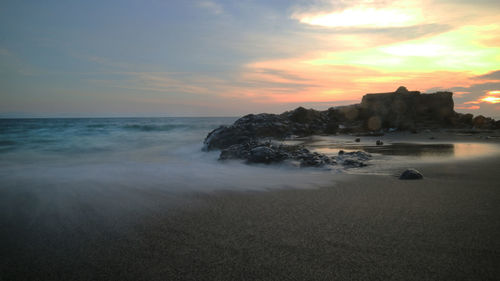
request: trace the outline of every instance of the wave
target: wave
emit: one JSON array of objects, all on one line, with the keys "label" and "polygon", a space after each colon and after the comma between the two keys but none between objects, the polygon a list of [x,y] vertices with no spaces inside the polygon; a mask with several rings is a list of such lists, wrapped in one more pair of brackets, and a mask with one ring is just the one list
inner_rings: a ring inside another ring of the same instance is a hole
[{"label": "wave", "polygon": [[90,124],[85,127],[89,128],[94,129],[106,128],[110,127],[110,124]]},{"label": "wave", "polygon": [[123,126],[123,129],[141,131],[170,131],[178,129],[193,129],[193,126],[191,126],[184,124],[165,124],[157,125],[149,124],[145,125],[133,124],[129,124],[131,125],[127,125]]}]

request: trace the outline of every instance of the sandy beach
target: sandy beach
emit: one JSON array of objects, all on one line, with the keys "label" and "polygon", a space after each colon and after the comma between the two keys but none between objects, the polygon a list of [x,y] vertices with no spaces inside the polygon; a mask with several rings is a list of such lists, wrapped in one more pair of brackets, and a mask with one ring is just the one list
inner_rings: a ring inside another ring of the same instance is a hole
[{"label": "sandy beach", "polygon": [[[2,201],[3,207],[16,206],[16,213],[3,220],[1,235],[2,247],[0,280],[496,280],[500,275],[500,190],[499,157],[457,159],[452,161],[412,163],[424,176],[424,180],[400,181],[396,170],[393,174],[339,174],[334,176],[330,185],[311,189],[284,189],[264,191],[235,191],[195,192],[174,200],[158,190],[129,190],[133,196],[106,197],[102,191],[99,200],[82,198],[64,215],[58,213],[65,209],[56,207],[34,219],[28,220],[26,214],[37,204],[9,194],[11,199]],[[481,141],[480,137],[474,135],[474,141]],[[490,139],[483,142],[498,143]]]},{"label": "sandy beach", "polygon": [[36,1],[4,0],[0,7],[0,281],[289,281],[365,281],[500,281],[500,0],[469,1],[465,0],[269,0]]}]

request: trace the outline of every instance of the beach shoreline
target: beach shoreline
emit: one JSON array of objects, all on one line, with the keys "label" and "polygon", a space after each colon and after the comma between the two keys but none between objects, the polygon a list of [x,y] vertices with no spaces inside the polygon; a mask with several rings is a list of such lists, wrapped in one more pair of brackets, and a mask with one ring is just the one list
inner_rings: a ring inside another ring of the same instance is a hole
[{"label": "beach shoreline", "polygon": [[[133,197],[100,198],[103,210],[83,209],[79,211],[89,212],[98,223],[90,220],[75,221],[71,229],[65,229],[66,223],[55,220],[51,229],[35,233],[36,229],[26,227],[24,236],[18,231],[29,222],[18,221],[17,228],[3,229],[3,242],[14,241],[11,245],[4,245],[5,251],[0,263],[1,277],[6,280],[225,280],[493,280],[499,276],[500,250],[500,199],[499,174],[500,160],[496,155],[456,160],[412,162],[410,167],[417,168],[424,176],[424,180],[404,181],[398,179],[398,168],[387,174],[344,173],[331,175],[331,184],[309,188],[286,188],[287,178],[282,178],[285,188],[264,190],[224,190],[205,192],[194,192],[182,196],[174,206],[163,199],[159,190],[127,190]],[[156,205],[149,209],[129,210],[127,223],[122,225],[112,218],[98,219],[108,203],[122,204],[112,210],[119,213],[125,205],[136,204],[145,197]],[[483,142],[481,137],[474,136],[473,142]]]}]

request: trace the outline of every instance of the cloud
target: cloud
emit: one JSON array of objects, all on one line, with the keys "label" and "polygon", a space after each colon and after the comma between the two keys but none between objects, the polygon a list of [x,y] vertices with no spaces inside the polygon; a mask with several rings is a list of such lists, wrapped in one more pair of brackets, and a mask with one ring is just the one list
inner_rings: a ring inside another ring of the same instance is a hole
[{"label": "cloud", "polygon": [[[172,95],[192,94],[197,96],[215,93],[215,81],[188,73],[153,72],[106,72],[105,75],[109,76],[111,75],[117,77],[114,79],[109,78],[105,79],[88,79],[93,83],[103,85],[109,87],[119,88],[140,91],[149,91],[160,92]],[[208,87],[209,84],[213,87]]]},{"label": "cloud", "polygon": [[197,3],[199,7],[207,10],[214,14],[218,15],[224,13],[224,9],[223,6],[213,1],[205,0],[204,1],[200,1]]},{"label": "cloud", "polygon": [[497,67],[500,63],[500,47],[487,47],[478,45],[478,41],[488,32],[500,32],[500,25],[490,25],[488,26],[469,26],[454,30],[434,36],[421,38],[405,42],[398,42],[374,48],[367,48],[359,50],[340,52],[331,52],[310,60],[310,64],[321,65],[354,65],[362,67],[369,67],[385,71],[423,72],[442,71],[468,71],[475,74],[483,73]]},{"label": "cloud", "polygon": [[500,79],[500,70],[496,70],[498,71],[493,71],[489,73],[482,75],[478,75],[480,76],[473,77],[473,79],[482,80],[488,80],[499,81]]},{"label": "cloud", "polygon": [[497,119],[500,118],[500,107],[498,104],[500,101],[500,71],[493,71],[488,73],[469,77],[464,79],[467,86],[451,87],[442,87],[427,89],[428,92],[440,91],[444,90],[454,92],[455,109],[462,112],[469,112],[475,114],[480,113],[487,116],[491,116]]},{"label": "cloud", "polygon": [[359,6],[345,9],[340,11],[336,11],[328,13],[312,14],[294,14],[292,17],[300,21],[301,23],[326,27],[365,27],[374,28],[397,27],[404,27],[417,25],[423,22],[422,13],[420,9],[412,8],[407,6],[403,8],[401,7],[389,7],[379,8],[371,7],[371,5],[361,5]]},{"label": "cloud", "polygon": [[333,28],[372,28],[405,27],[429,23],[428,16],[423,11],[428,1],[403,0],[395,1],[371,1],[363,0],[361,1],[320,1],[315,4],[321,8],[313,8],[309,6],[305,8],[300,6],[296,7],[291,17],[304,24]]}]

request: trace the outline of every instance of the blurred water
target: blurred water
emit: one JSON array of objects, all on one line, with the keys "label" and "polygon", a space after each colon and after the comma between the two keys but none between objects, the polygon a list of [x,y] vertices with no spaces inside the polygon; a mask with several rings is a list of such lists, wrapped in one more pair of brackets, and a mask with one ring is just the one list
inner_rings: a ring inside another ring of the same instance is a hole
[{"label": "blurred water", "polygon": [[229,163],[217,162],[218,152],[201,152],[202,143],[207,133],[222,124],[230,124],[237,118],[83,118],[76,119],[0,119],[0,188],[25,188],[36,185],[48,191],[55,186],[77,189],[144,188],[162,189],[169,191],[184,191],[188,190],[207,191],[217,189],[259,190],[272,188],[295,187],[315,187],[320,184],[328,184],[328,177],[318,177],[318,174],[329,175],[323,171],[308,169],[299,170],[276,166],[268,167],[258,166],[249,166],[237,161]]}]

